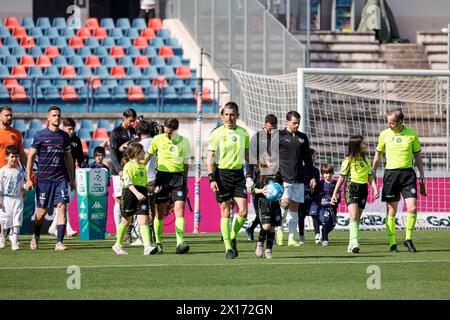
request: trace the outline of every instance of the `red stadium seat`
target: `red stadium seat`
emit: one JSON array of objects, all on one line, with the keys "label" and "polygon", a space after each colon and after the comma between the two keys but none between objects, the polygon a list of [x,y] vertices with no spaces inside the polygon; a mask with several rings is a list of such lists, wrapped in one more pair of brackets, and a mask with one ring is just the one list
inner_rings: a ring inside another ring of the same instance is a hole
[{"label": "red stadium seat", "polygon": [[3,79],[3,86],[10,90],[15,87],[19,86],[17,79],[10,78],[7,78]]},{"label": "red stadium seat", "polygon": [[58,47],[54,46],[50,46],[45,48],[45,55],[52,59],[56,56],[59,56],[60,54]]},{"label": "red stadium seat", "polygon": [[25,67],[21,65],[17,65],[12,67],[11,75],[15,77],[27,77],[27,72]]},{"label": "red stadium seat", "polygon": [[141,101],[145,100],[145,97],[141,86],[130,86],[128,90],[128,100],[133,101]]},{"label": "red stadium seat", "polygon": [[[210,102],[212,101],[211,92],[209,88],[205,87],[203,87],[202,92],[202,101],[205,102]],[[194,95],[195,102],[196,101],[198,100],[198,90],[196,87]]]},{"label": "red stadium seat", "polygon": [[27,37],[27,33],[25,28],[23,27],[15,27],[12,33],[13,36],[20,40],[25,37]]},{"label": "red stadium seat", "polygon": [[76,71],[74,66],[70,65],[66,65],[61,68],[61,75],[66,78],[70,78],[75,77],[77,76]]},{"label": "red stadium seat", "polygon": [[168,46],[163,46],[159,48],[159,50],[158,55],[164,57],[166,60],[175,55],[174,54],[172,47]]},{"label": "red stadium seat", "polygon": [[94,30],[93,34],[94,38],[95,36],[99,41],[109,36],[106,29],[104,28],[98,28]]},{"label": "red stadium seat", "polygon": [[5,20],[4,24],[10,31],[17,27],[21,26],[20,25],[17,17],[11,16],[13,17],[7,17]]},{"label": "red stadium seat", "polygon": [[4,46],[3,45],[1,38],[0,39],[0,47]]},{"label": "red stadium seat", "polygon": [[84,46],[83,38],[82,38],[79,36],[73,36],[75,37],[71,37],[68,44],[70,44],[68,45],[74,49],[74,50],[78,50],[80,48]]},{"label": "red stadium seat", "polygon": [[97,19],[97,18],[93,17],[95,18],[88,18],[85,23],[85,27],[89,29],[91,31],[95,30],[95,29],[99,28],[99,23]]},{"label": "red stadium seat", "polygon": [[90,56],[86,57],[85,64],[91,68],[96,68],[100,66],[101,65],[99,57],[95,55]]},{"label": "red stadium seat", "polygon": [[142,50],[148,47],[148,41],[143,37],[136,37],[133,42],[134,43],[132,44],[140,50]]},{"label": "red stadium seat", "polygon": [[113,46],[115,47],[111,47],[109,54],[117,60],[122,57],[126,55],[125,54],[123,47],[119,46]]},{"label": "red stadium seat", "polygon": [[168,82],[166,78],[163,76],[157,76],[156,78],[152,80],[152,86],[160,88],[166,88],[168,86]]},{"label": "red stadium seat", "polygon": [[148,21],[148,27],[154,30],[155,32],[163,28],[163,24],[161,19],[159,18],[153,18]]},{"label": "red stadium seat", "polygon": [[149,66],[150,64],[149,58],[146,56],[139,56],[135,58],[134,64],[140,68],[141,69],[143,69]]},{"label": "red stadium seat", "polygon": [[189,66],[181,66],[176,68],[176,75],[181,78],[184,79],[188,79],[192,77],[192,74]]},{"label": "red stadium seat", "polygon": [[28,100],[28,98],[24,87],[22,86],[16,86],[11,89],[11,99],[14,101],[21,101]]},{"label": "red stadium seat", "polygon": [[87,28],[81,28],[77,30],[76,36],[81,38],[83,41],[90,37],[91,37],[91,31]]},{"label": "red stadium seat", "polygon": [[26,49],[28,49],[35,46],[35,41],[33,37],[29,36],[22,38],[20,42],[20,45]]},{"label": "red stadium seat", "polygon": [[61,98],[65,101],[78,100],[78,98],[75,87],[71,86],[64,86],[62,89],[61,94]]},{"label": "red stadium seat", "polygon": [[36,61],[36,65],[37,65],[43,69],[44,69],[52,65],[51,58],[45,55],[43,56],[38,56]]},{"label": "red stadium seat", "polygon": [[141,30],[141,37],[145,38],[148,42],[156,37],[155,31],[154,30],[150,28],[146,28]]},{"label": "red stadium seat", "polygon": [[83,153],[88,153],[89,149],[87,143],[83,138],[81,141]]},{"label": "red stadium seat", "polygon": [[94,130],[92,137],[93,140],[104,140],[109,139],[109,135],[107,129],[105,128],[98,128]]},{"label": "red stadium seat", "polygon": [[102,86],[102,83],[99,77],[97,76],[92,76],[88,78],[89,84],[89,86],[94,89],[95,89]]},{"label": "red stadium seat", "polygon": [[110,71],[110,75],[113,77],[118,78],[122,78],[126,76],[125,68],[122,66],[113,66]]},{"label": "red stadium seat", "polygon": [[34,59],[33,56],[29,55],[25,55],[20,58],[20,65],[21,65],[28,69],[30,67],[35,65]]}]

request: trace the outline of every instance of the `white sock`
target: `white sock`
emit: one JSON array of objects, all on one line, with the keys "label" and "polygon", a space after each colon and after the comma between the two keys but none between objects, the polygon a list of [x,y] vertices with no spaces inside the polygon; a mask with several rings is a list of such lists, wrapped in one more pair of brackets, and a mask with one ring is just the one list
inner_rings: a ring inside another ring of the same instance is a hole
[{"label": "white sock", "polygon": [[49,230],[55,230],[56,233],[57,220],[58,218],[55,210],[54,212],[54,218],[53,218],[51,226],[50,225]]},{"label": "white sock", "polygon": [[17,244],[19,239],[20,230],[20,226],[17,226],[13,227],[12,239],[12,243]]},{"label": "white sock", "polygon": [[70,219],[68,211],[66,214],[66,232],[67,234],[71,234],[75,232],[72,227],[70,223]]},{"label": "white sock", "polygon": [[120,204],[119,204],[115,202],[114,207],[114,219],[116,227],[116,231],[117,229],[118,231],[119,225],[121,222],[121,215]]},{"label": "white sock", "polygon": [[297,229],[298,221],[298,212],[293,211],[289,211],[288,214],[290,216],[288,220],[288,242],[290,242],[294,241],[294,237]]}]

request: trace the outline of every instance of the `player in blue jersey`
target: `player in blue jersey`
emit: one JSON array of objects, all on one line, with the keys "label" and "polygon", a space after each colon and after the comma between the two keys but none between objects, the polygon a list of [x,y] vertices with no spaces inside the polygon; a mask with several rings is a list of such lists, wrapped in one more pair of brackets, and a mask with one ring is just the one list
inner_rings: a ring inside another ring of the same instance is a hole
[{"label": "player in blue jersey", "polygon": [[40,237],[42,223],[46,214],[51,206],[57,207],[57,239],[55,250],[65,250],[68,248],[63,244],[63,240],[65,233],[67,220],[66,215],[67,205],[69,201],[68,181],[71,189],[75,189],[74,171],[70,145],[69,135],[64,131],[59,128],[61,121],[61,109],[56,106],[51,106],[47,111],[48,128],[40,130],[34,135],[27,163],[27,177],[26,190],[34,187],[31,175],[34,161],[37,155],[37,173],[36,196],[38,210],[35,219],[35,226],[34,235],[29,246],[31,250],[37,250]]}]

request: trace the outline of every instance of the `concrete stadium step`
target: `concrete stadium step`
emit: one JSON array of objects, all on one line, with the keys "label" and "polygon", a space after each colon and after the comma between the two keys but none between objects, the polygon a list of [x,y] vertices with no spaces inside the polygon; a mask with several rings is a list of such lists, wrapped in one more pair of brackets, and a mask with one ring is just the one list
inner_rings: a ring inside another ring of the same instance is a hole
[{"label": "concrete stadium step", "polygon": [[448,69],[447,60],[447,49],[448,35],[443,33],[437,32],[418,32],[417,37],[417,43],[423,46],[432,70],[443,70]]},{"label": "concrete stadium step", "polygon": [[[311,32],[310,41],[313,42],[326,42],[355,43],[369,43],[371,42],[378,43],[375,37],[375,33],[371,32],[342,32],[320,31]],[[299,39],[305,45],[307,41],[307,36],[306,32],[293,32],[293,35]]]}]

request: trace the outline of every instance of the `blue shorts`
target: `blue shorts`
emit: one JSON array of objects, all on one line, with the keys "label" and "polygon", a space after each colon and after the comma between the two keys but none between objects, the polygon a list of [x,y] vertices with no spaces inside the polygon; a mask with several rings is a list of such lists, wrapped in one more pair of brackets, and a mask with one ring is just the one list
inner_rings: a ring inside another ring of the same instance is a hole
[{"label": "blue shorts", "polygon": [[47,209],[60,203],[69,203],[69,198],[68,185],[66,179],[54,181],[38,181],[36,188],[36,202],[38,208],[47,208]]}]

